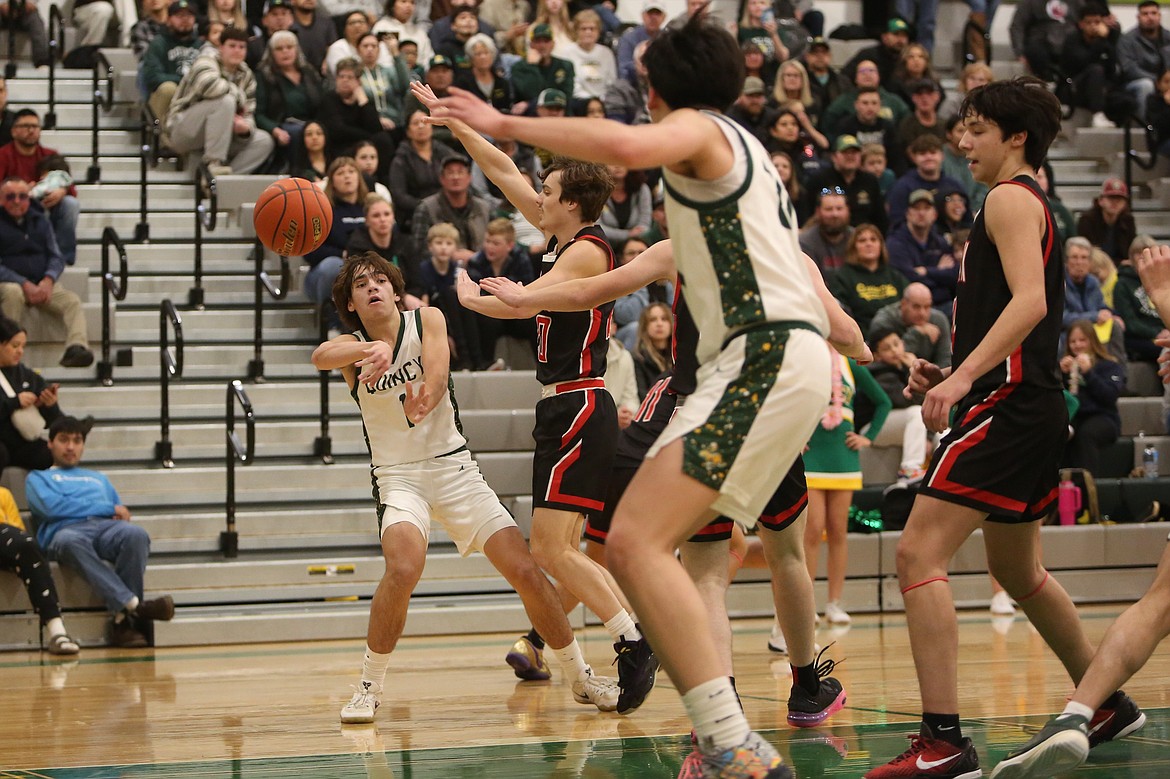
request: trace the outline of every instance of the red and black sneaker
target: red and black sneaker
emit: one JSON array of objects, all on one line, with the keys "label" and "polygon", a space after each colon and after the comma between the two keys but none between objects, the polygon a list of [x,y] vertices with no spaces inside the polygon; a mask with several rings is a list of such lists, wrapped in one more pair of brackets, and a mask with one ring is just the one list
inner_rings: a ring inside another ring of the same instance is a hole
[{"label": "red and black sneaker", "polygon": [[887,764],[874,769],[864,775],[864,779],[979,779],[983,775],[979,765],[978,757],[970,738],[964,738],[961,745],[957,747],[945,741],[934,738],[928,726],[924,722],[918,735],[907,736],[911,741],[911,747]]},{"label": "red and black sneaker", "polygon": [[1107,742],[1123,738],[1141,729],[1146,722],[1146,716],[1129,696],[1119,689],[1117,699],[1111,707],[1103,706],[1095,711],[1088,727],[1088,734],[1091,749]]}]

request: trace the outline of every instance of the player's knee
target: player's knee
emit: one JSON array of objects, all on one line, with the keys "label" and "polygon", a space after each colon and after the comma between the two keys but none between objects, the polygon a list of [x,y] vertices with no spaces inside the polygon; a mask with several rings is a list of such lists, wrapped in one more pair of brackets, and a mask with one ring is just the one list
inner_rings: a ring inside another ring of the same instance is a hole
[{"label": "player's knee", "polygon": [[1002,562],[989,560],[989,572],[1011,597],[1018,602],[1037,592],[1047,575],[1045,570],[1038,562],[1034,565],[1004,564]]},{"label": "player's knee", "polygon": [[906,586],[926,577],[928,564],[920,546],[908,541],[904,533],[896,549],[896,567],[902,586]]},{"label": "player's knee", "polygon": [[387,558],[384,578],[399,587],[413,588],[421,577],[425,561],[424,559],[415,559],[408,555],[399,555]]}]

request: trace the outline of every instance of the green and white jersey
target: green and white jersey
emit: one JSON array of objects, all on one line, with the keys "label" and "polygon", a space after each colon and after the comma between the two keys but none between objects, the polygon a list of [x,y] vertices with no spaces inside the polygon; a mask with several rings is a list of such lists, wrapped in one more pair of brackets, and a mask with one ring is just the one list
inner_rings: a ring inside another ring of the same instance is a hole
[{"label": "green and white jersey", "polygon": [[[422,321],[419,310],[400,312],[400,324],[390,369],[372,386],[357,382],[350,392],[361,411],[365,436],[373,468],[417,462],[452,453],[466,447],[453,389],[453,382],[448,378],[448,391],[429,414],[417,426],[408,420],[403,409],[407,381],[411,382],[413,391],[418,392],[425,380],[422,358]],[[352,334],[363,342],[372,340],[363,329]]]},{"label": "green and white jersey", "polygon": [[731,170],[718,180],[702,181],[663,169],[666,192],[666,209],[677,267],[686,301],[700,333],[697,355],[701,365],[710,362],[719,352],[726,339],[742,329],[767,322],[802,322],[827,335],[829,328],[827,315],[813,287],[800,252],[796,212],[763,146],[742,127],[720,114],[704,112],[723,132],[736,155]]}]

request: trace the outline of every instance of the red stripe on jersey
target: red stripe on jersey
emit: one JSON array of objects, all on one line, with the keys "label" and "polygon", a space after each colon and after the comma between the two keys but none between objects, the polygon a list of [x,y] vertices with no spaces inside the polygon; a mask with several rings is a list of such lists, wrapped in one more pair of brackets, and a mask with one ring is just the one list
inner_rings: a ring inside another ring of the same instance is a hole
[{"label": "red stripe on jersey", "polygon": [[992,419],[988,419],[947,448],[938,467],[928,482],[928,486],[950,494],[968,497],[1012,513],[1022,513],[1027,507],[1025,503],[984,490],[957,483],[949,480],[949,474],[958,459],[963,453],[984,441]]},{"label": "red stripe on jersey", "polygon": [[580,375],[585,376],[591,372],[592,366],[592,360],[591,345],[597,337],[601,329],[601,323],[602,317],[601,312],[597,309],[590,310],[590,325],[583,344],[580,359]]},{"label": "red stripe on jersey", "polygon": [[565,503],[579,508],[600,511],[604,509],[604,503],[578,496],[570,495],[561,492],[561,484],[565,474],[580,457],[582,443],[580,441],[553,467],[548,488],[546,492],[546,500],[553,502]]},{"label": "red stripe on jersey", "polygon": [[[1014,390],[1017,384],[1013,383],[1008,383],[999,386],[980,403],[973,407],[963,418],[962,424],[968,424],[979,415],[995,406],[995,404],[1007,398]],[[1018,348],[1013,354],[1015,361],[1015,370],[1020,372]],[[1013,374],[1012,369],[1013,365],[1012,358],[1008,360],[1008,374],[1009,382]]]},{"label": "red stripe on jersey", "polygon": [[593,412],[596,406],[595,397],[593,391],[585,391],[585,403],[574,419],[569,429],[562,437],[561,446],[566,446],[580,431],[584,426]]},{"label": "red stripe on jersey", "polygon": [[608,242],[597,236],[589,235],[581,235],[573,239],[570,243],[577,240],[589,240],[595,242],[605,250],[607,259],[607,271],[615,269],[615,259],[612,248]]},{"label": "red stripe on jersey", "polygon": [[1043,264],[1046,268],[1051,256],[1054,243],[1054,232],[1052,218],[1050,210],[1046,205],[1044,201],[1036,191],[1022,182],[1014,180],[1005,180],[998,183],[1021,186],[1038,199],[1044,208],[1046,225],[1046,234],[1047,238],[1043,252]]},{"label": "red stripe on jersey", "polygon": [[761,515],[758,520],[766,526],[776,526],[784,523],[800,513],[807,505],[808,495],[806,490],[797,502],[787,509],[780,512],[774,515]]},{"label": "red stripe on jersey", "polygon": [[1045,511],[1050,504],[1058,497],[1059,486],[1054,486],[1050,492],[1043,498],[1030,506],[1029,509],[1034,517]]},{"label": "red stripe on jersey", "polygon": [[670,381],[670,377],[666,377],[655,383],[648,391],[639,408],[635,417],[635,421],[647,421],[651,419],[656,408],[663,394],[669,385]]}]

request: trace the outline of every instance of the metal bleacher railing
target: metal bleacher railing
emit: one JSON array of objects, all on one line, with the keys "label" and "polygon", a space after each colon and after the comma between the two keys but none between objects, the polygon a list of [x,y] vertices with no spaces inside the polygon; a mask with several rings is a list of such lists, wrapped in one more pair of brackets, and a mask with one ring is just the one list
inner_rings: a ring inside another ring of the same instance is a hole
[{"label": "metal bleacher railing", "polygon": [[[128,289],[129,272],[127,254],[124,244],[113,227],[108,226],[103,229],[101,240],[102,278],[102,311],[101,358],[97,367],[98,379],[103,386],[112,386],[114,364],[111,360],[111,297],[117,302],[125,299]],[[119,262],[118,274],[116,278],[110,268],[109,252],[112,247],[117,249]]]},{"label": "metal bleacher railing", "polygon": [[60,8],[55,3],[49,7],[48,42],[49,49],[48,78],[48,106],[42,121],[43,128],[48,130],[55,129],[57,122],[55,107],[56,97],[56,65],[63,49],[64,21]]},{"label": "metal bleacher railing", "polygon": [[112,109],[114,96],[114,67],[100,50],[95,53],[92,78],[92,159],[86,175],[86,182],[92,184],[101,182],[101,167],[99,163],[99,121],[100,111],[108,112]]},{"label": "metal bleacher railing", "polygon": [[254,357],[248,362],[247,378],[253,382],[264,382],[263,339],[263,325],[264,295],[265,291],[275,300],[279,301],[286,298],[291,284],[291,271],[288,257],[281,255],[279,281],[274,283],[272,277],[264,267],[265,255],[265,246],[256,238],[251,255],[254,265],[254,332],[253,337]]},{"label": "metal bleacher railing", "polygon": [[[188,294],[188,307],[198,310],[204,309],[204,290],[202,285],[203,267],[203,231],[214,231],[217,221],[218,202],[217,183],[205,162],[201,162],[196,171],[195,181],[194,236],[194,256],[193,285]],[[204,203],[205,196],[209,201]]]},{"label": "metal bleacher railing", "polygon": [[[330,431],[330,383],[333,371],[329,370],[320,370],[319,375],[319,399],[320,435],[314,440],[313,455],[320,458],[324,464],[332,464],[334,461]],[[319,340],[323,344],[328,338],[331,304],[327,303],[317,307],[316,314]]]},{"label": "metal bleacher railing", "polygon": [[[220,535],[220,549],[225,558],[237,558],[239,549],[239,538],[236,526],[236,504],[235,485],[236,465],[237,461],[246,466],[254,462],[255,442],[255,420],[253,407],[240,380],[234,380],[227,386],[225,423],[226,455],[226,528]],[[245,442],[241,443],[235,429],[237,403],[243,413],[246,428]]]},{"label": "metal bleacher railing", "polygon": [[[170,400],[169,391],[171,378],[181,378],[183,373],[184,351],[184,342],[181,318],[171,299],[163,299],[160,304],[159,330],[160,368],[160,439],[155,445],[155,459],[165,468],[173,468],[174,464],[172,443],[170,439]],[[174,335],[175,354],[171,354],[168,333],[168,323]]]},{"label": "metal bleacher railing", "polygon": [[[1150,125],[1141,123],[1134,116],[1130,115],[1122,126],[1125,152],[1124,157],[1124,179],[1129,192],[1133,192],[1133,166],[1137,165],[1140,169],[1148,171],[1153,169],[1157,163],[1159,157],[1158,150],[1158,141],[1154,128]],[[1133,131],[1134,125],[1140,126],[1143,132],[1146,148],[1144,152],[1134,148]],[[1142,156],[1147,154],[1148,158]]]}]

